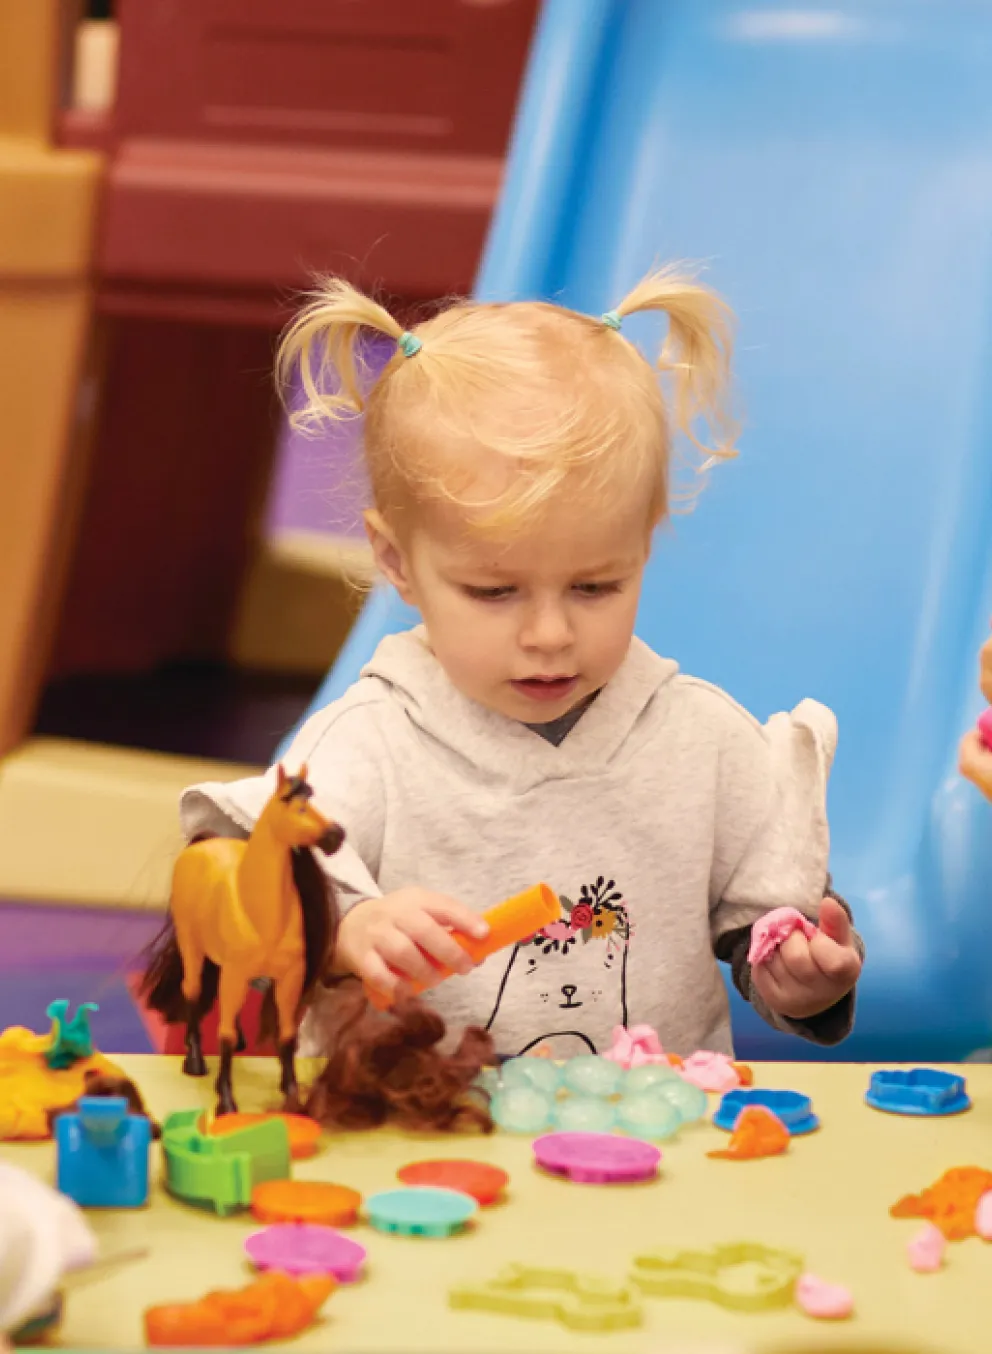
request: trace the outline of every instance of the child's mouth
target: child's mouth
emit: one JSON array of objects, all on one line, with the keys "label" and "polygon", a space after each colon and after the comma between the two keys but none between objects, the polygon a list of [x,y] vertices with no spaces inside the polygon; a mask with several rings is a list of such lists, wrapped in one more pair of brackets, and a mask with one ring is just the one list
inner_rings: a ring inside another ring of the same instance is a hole
[{"label": "child's mouth", "polygon": [[511,682],[514,689],[532,700],[551,703],[566,698],[576,686],[578,681],[577,677],[554,677],[550,678],[533,678]]}]

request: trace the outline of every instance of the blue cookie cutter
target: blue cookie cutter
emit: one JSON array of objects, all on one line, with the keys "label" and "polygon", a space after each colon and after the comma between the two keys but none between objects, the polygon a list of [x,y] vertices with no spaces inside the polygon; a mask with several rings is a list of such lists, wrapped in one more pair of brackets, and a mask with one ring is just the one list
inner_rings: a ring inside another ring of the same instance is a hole
[{"label": "blue cookie cutter", "polygon": [[810,1133],[819,1128],[819,1118],[813,1113],[811,1099],[802,1093],[786,1090],[749,1088],[730,1091],[723,1096],[713,1116],[714,1126],[732,1132],[742,1111],[747,1108],[757,1106],[767,1109],[776,1115],[794,1137]]},{"label": "blue cookie cutter", "polygon": [[886,1070],[873,1073],[865,1099],[870,1107],[885,1112],[904,1115],[930,1117],[952,1115],[964,1112],[972,1106],[966,1091],[966,1083],[963,1077],[930,1068],[919,1067],[906,1070]]},{"label": "blue cookie cutter", "polygon": [[83,1208],[138,1208],[147,1204],[149,1191],[149,1155],[151,1132],[149,1118],[131,1114],[125,1097],[84,1097],[77,1101],[75,1110],[59,1114],[54,1125],[57,1159],[57,1189]]}]

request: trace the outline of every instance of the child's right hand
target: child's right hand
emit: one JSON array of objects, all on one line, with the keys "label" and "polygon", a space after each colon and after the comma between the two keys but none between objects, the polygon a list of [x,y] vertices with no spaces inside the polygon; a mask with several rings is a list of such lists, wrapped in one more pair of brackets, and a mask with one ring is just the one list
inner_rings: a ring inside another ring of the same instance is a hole
[{"label": "child's right hand", "polygon": [[334,971],[354,974],[375,990],[394,1000],[402,995],[402,987],[432,987],[438,982],[438,968],[445,968],[459,974],[469,973],[475,964],[454,937],[457,933],[481,941],[488,933],[488,925],[476,912],[449,897],[413,886],[357,904],[341,919],[334,956]]}]

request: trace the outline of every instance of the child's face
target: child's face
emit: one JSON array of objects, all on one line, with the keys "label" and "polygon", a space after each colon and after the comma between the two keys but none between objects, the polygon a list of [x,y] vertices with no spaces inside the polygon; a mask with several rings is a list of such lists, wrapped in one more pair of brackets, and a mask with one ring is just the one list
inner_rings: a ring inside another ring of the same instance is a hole
[{"label": "child's face", "polygon": [[526,528],[507,542],[494,543],[472,532],[461,511],[450,505],[426,509],[405,550],[371,533],[380,564],[405,598],[421,611],[434,653],[457,689],[478,703],[509,718],[528,723],[545,723],[559,718],[609,681],[624,660],[632,637],[650,538],[639,502],[598,517],[596,503],[565,502],[550,509],[539,526]]}]

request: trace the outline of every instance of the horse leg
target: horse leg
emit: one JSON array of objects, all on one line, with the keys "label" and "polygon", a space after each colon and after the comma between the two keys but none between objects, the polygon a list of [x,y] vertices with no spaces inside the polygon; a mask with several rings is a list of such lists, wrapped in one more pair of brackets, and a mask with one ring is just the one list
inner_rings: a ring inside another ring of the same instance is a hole
[{"label": "horse leg", "polygon": [[203,984],[203,951],[197,943],[195,933],[185,920],[176,915],[173,919],[180,958],[183,962],[183,996],[185,1000],[185,1056],[183,1062],[183,1070],[187,1076],[207,1076],[207,1065],[203,1058],[203,1042],[200,1035],[200,994]]},{"label": "horse leg", "polygon": [[237,1112],[232,1085],[232,1064],[237,1035],[237,1020],[247,995],[248,979],[237,966],[229,963],[221,968],[219,984],[219,1019],[218,1030],[220,1046],[220,1068],[215,1087],[218,1095],[217,1116]]},{"label": "horse leg", "polygon": [[186,1034],[185,1038],[186,1052],[182,1068],[184,1074],[196,1077],[203,1077],[208,1073],[203,1053],[200,1026],[199,997],[193,1000],[186,999]]},{"label": "horse leg", "polygon": [[303,967],[302,959],[299,968],[275,981],[275,1003],[278,1016],[279,1034],[278,1054],[281,1068],[280,1088],[285,1097],[284,1111],[292,1113],[300,1110],[300,1099],[295,1067],[298,1031],[298,1016],[303,984]]}]

